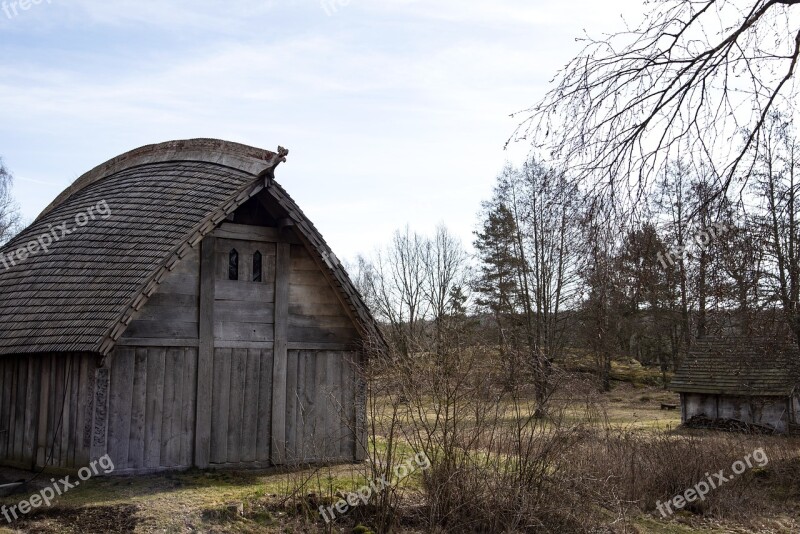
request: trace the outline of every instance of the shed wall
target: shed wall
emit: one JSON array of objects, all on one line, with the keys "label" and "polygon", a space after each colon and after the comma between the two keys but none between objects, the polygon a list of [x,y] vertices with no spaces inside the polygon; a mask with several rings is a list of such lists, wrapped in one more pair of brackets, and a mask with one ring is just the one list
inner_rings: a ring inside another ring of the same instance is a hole
[{"label": "shed wall", "polygon": [[712,418],[717,417],[717,409],[716,396],[712,395],[687,393],[683,395],[683,404],[685,407],[686,418],[689,419],[696,415],[704,414],[705,415]]},{"label": "shed wall", "polygon": [[685,411],[684,421],[698,415],[704,415],[711,418],[731,419],[750,423],[770,425],[780,432],[787,432],[790,419],[788,398],[758,396],[748,397],[686,393],[681,396]]}]

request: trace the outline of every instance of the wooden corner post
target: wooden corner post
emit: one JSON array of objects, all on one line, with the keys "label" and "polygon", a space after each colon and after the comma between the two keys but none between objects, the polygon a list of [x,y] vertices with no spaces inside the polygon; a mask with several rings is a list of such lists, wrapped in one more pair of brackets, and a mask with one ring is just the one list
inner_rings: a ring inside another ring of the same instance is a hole
[{"label": "wooden corner post", "polygon": [[208,468],[210,463],[211,424],[212,404],[212,383],[214,347],[214,331],[215,269],[216,238],[208,235],[201,241],[200,278],[199,327],[199,341],[197,371],[195,453],[195,466],[201,469]]},{"label": "wooden corner post", "polygon": [[291,263],[291,244],[280,241],[277,245],[275,288],[274,356],[273,373],[272,422],[272,456],[271,460],[274,465],[282,465],[286,463],[286,411],[287,389],[288,347],[289,282]]}]

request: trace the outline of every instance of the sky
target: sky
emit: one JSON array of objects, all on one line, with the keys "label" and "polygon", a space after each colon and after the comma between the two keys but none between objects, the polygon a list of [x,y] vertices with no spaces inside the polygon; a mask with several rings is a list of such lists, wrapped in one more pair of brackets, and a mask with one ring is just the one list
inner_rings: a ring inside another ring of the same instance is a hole
[{"label": "sky", "polygon": [[277,169],[276,177],[316,225],[339,257],[346,259],[373,252],[403,226],[428,235],[442,222],[469,247],[481,201],[489,198],[495,178],[507,162],[520,163],[531,149],[521,143],[504,148],[521,117],[510,117],[541,100],[557,70],[581,49],[576,39],[588,30],[593,36],[623,28],[623,19],[639,21],[643,3],[629,0],[591,1],[491,0],[264,0],[258,1],[158,0],[0,0],[0,155],[15,176],[14,192],[26,220],[31,220],[77,177],[104,161],[139,146],[176,139],[204,137],[219,138],[274,150],[280,145],[290,149],[288,161]]}]

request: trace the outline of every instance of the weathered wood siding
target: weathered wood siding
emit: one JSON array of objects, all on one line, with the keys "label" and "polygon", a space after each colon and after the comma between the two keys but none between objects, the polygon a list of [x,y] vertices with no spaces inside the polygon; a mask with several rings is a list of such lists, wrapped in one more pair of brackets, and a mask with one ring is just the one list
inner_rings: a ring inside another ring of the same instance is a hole
[{"label": "weathered wood siding", "polygon": [[0,358],[0,462],[7,465],[28,469],[44,465],[63,468],[79,468],[89,464],[93,424],[93,404],[91,400],[91,392],[94,388],[96,357],[84,354],[46,354],[42,355],[5,357]]},{"label": "weathered wood siding", "polygon": [[345,312],[338,296],[325,275],[306,249],[301,245],[291,245],[291,272],[289,286],[289,326],[288,333],[289,343],[305,343],[322,347],[326,344],[348,344],[355,343],[359,337],[352,320]]},{"label": "weathered wood siding", "polygon": [[270,465],[270,453],[273,355],[271,349],[223,349],[215,349],[212,396],[210,463],[214,466],[266,467]]},{"label": "weathered wood siding", "polygon": [[110,375],[107,449],[116,467],[116,472],[156,470],[166,468],[185,468],[193,465],[196,392],[197,349],[193,347],[118,347],[110,357]]},{"label": "weathered wood siding", "polygon": [[287,463],[351,460],[355,458],[356,435],[355,430],[356,416],[355,375],[352,363],[357,356],[355,352],[305,350],[301,351],[289,351],[287,381]]},{"label": "weathered wood siding", "polygon": [[[214,338],[216,347],[235,347],[243,344],[272,342],[274,338],[274,317],[276,244],[272,243],[227,239],[216,239],[215,295],[214,310]],[[229,280],[229,254],[234,250],[238,253],[238,280]],[[261,281],[253,281],[253,259],[256,252],[260,253],[262,266]]]},{"label": "weathered wood siding", "polygon": [[42,358],[5,357],[0,360],[0,458],[4,458],[7,465],[17,465],[21,467],[31,467],[35,460],[35,442],[37,431],[37,410],[31,408],[38,403],[38,391],[40,387]]},{"label": "weathered wood siding", "polygon": [[122,343],[134,345],[141,339],[168,339],[172,340],[191,339],[196,340],[198,336],[199,294],[199,255],[197,250],[192,250],[160,284],[157,291],[135,315],[122,337]]}]

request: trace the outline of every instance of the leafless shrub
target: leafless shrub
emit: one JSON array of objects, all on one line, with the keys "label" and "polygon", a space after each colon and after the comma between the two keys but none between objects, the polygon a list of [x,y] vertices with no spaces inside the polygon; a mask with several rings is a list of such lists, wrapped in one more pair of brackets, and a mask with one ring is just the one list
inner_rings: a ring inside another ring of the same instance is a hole
[{"label": "leafless shrub", "polygon": [[[424,505],[415,520],[433,531],[454,532],[518,531],[523,532],[582,531],[584,507],[580,506],[577,493],[562,483],[559,474],[564,468],[567,450],[586,434],[585,420],[567,413],[567,405],[560,405],[545,419],[536,416],[537,402],[533,387],[522,387],[509,392],[488,369],[497,362],[494,349],[476,344],[466,347],[450,344],[448,350],[404,356],[400,353],[373,361],[369,372],[371,435],[370,465],[380,474],[391,469],[405,455],[422,452],[430,459],[431,468],[421,473],[421,487]],[[396,487],[376,501],[374,523],[382,533],[403,521],[402,504],[407,502],[412,493],[408,488]]]},{"label": "leafless shrub", "polygon": [[783,438],[760,439],[738,435],[669,435],[609,429],[605,434],[583,442],[570,449],[565,478],[590,501],[624,517],[639,512],[655,512],[657,502],[666,502],[722,469],[729,475],[732,464],[744,458],[758,448],[764,448],[769,459],[768,467],[750,470],[712,490],[703,501],[698,500],[686,506],[688,512],[722,518],[735,518],[769,510],[768,486],[785,488],[798,485],[794,482],[798,469],[796,454],[791,451],[791,445]]}]

